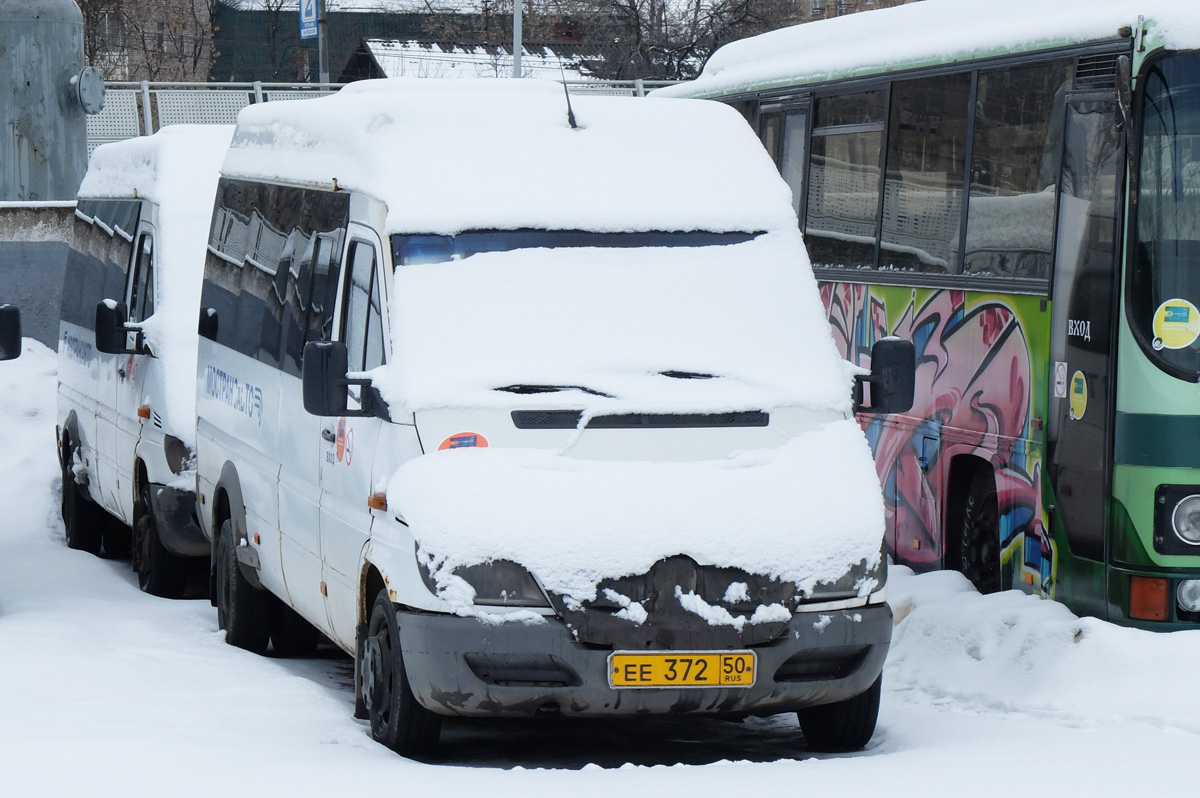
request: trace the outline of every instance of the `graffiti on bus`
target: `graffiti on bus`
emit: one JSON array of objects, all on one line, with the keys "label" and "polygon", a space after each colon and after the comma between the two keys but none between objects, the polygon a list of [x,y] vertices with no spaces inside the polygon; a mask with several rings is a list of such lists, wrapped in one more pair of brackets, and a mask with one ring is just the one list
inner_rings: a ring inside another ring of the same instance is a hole
[{"label": "graffiti on bus", "polygon": [[915,403],[904,419],[863,416],[864,427],[874,452],[887,507],[889,548],[895,561],[926,571],[942,564],[941,508],[947,486],[950,459],[967,453],[993,464],[996,481],[1004,583],[1052,597],[1055,583],[1055,550],[1041,511],[1041,446],[1031,436],[1035,393],[1030,344],[1021,316],[1007,298],[985,297],[969,304],[966,291],[918,290],[843,283],[822,283],[821,295],[840,353],[850,361],[869,369],[871,345],[890,334],[914,341],[917,359]]}]

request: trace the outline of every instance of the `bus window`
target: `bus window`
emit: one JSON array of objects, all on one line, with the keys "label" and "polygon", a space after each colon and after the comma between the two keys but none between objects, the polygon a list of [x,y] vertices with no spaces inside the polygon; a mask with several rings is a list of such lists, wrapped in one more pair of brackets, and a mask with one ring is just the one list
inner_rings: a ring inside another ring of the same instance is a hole
[{"label": "bus window", "polygon": [[1052,256],[1057,200],[1055,193],[1061,155],[1065,89],[1069,85],[1072,63],[1069,59],[1023,67],[979,72],[964,273],[974,275],[1048,279]]},{"label": "bus window", "polygon": [[814,266],[820,268],[874,269],[876,261],[876,235],[879,200],[881,147],[885,114],[885,94],[881,89],[855,94],[817,99],[816,103],[809,169],[809,192],[805,224],[806,243]]},{"label": "bus window", "polygon": [[793,208],[799,218],[803,195],[803,180],[807,157],[806,147],[808,110],[789,111],[783,120],[782,149],[780,166],[781,172],[792,191]]},{"label": "bus window", "polygon": [[879,268],[888,270],[948,273],[957,272],[958,233],[961,215],[971,78],[969,72],[917,80],[897,81],[892,88]]},{"label": "bus window", "polygon": [[778,167],[779,161],[779,145],[781,122],[781,116],[779,111],[762,113],[760,117],[759,130],[759,136],[765,148]]}]

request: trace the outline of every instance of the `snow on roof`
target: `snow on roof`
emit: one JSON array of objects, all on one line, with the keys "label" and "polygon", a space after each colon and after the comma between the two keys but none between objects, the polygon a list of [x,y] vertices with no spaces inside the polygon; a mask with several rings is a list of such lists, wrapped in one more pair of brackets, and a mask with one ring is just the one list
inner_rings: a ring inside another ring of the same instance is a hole
[{"label": "snow on roof", "polygon": [[195,381],[197,354],[197,317],[210,220],[220,166],[234,129],[228,125],[171,125],[152,135],[103,145],[96,149],[79,191],[79,198],[143,198],[158,206],[154,259],[158,285],[154,314],[143,325],[148,340],[154,348],[161,373],[164,428],[190,445],[195,436]]},{"label": "snow on roof", "polygon": [[[492,44],[473,44],[390,39],[367,39],[362,42],[386,77],[453,78],[487,78],[508,77],[512,75],[513,59],[510,47]],[[604,61],[600,52],[589,53],[578,47],[559,53],[549,46],[528,44],[522,47],[522,76],[559,81],[565,77],[571,80],[587,79],[592,76],[583,61]]]},{"label": "snow on roof", "polygon": [[300,103],[264,103],[243,109],[222,172],[228,176],[308,184],[364,191],[388,205],[387,231],[450,234],[472,229],[571,229],[603,232],[663,230],[754,231],[795,227],[789,192],[748,125],[732,110],[713,103],[590,96],[571,98],[579,129],[570,128],[563,88],[547,81],[478,79],[447,80],[398,78],[354,83],[337,94]]},{"label": "snow on roof", "polygon": [[1136,29],[1139,15],[1147,18],[1148,47],[1194,48],[1200,45],[1200,5],[1193,0],[1040,0],[925,0],[915,3],[801,24],[730,43],[715,52],[696,81],[658,90],[655,95],[677,97],[712,97],[828,79],[872,74],[901,68],[1118,38],[1120,28]]}]

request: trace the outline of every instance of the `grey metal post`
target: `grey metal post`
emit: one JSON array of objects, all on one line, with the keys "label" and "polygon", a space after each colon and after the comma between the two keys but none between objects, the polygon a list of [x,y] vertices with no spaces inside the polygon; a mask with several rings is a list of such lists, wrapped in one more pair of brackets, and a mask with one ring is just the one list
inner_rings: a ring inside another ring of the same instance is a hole
[{"label": "grey metal post", "polygon": [[645,93],[643,79],[639,78],[634,79],[635,95],[638,97],[644,97]]},{"label": "grey metal post", "polygon": [[324,0],[317,0],[318,30],[318,50],[319,82],[327,85],[330,81],[326,40],[327,23],[326,9]]},{"label": "grey metal post", "polygon": [[522,76],[521,72],[522,38],[522,0],[513,0],[514,4],[513,17],[513,78],[519,78]]},{"label": "grey metal post", "polygon": [[154,131],[150,98],[149,82],[143,80],[141,83],[141,98],[144,124],[143,122],[144,134],[148,136],[153,134]]},{"label": "grey metal post", "polygon": [[258,104],[264,101],[262,89],[262,81],[254,81],[253,85],[254,103]]}]

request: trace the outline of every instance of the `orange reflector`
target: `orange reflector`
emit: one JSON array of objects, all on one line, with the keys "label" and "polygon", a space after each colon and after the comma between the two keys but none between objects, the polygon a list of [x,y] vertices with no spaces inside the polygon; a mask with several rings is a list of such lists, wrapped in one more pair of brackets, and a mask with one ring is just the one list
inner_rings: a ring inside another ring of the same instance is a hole
[{"label": "orange reflector", "polygon": [[1023,574],[1024,583],[1028,585],[1033,585],[1034,581],[1034,577],[1032,573],[1027,572]]},{"label": "orange reflector", "polygon": [[1130,578],[1130,617],[1141,620],[1160,621],[1166,620],[1168,609],[1168,583],[1166,579],[1134,576]]},{"label": "orange reflector", "polygon": [[370,509],[383,511],[387,509],[387,501],[385,493],[374,493],[369,496],[367,503],[369,508]]},{"label": "orange reflector", "polygon": [[327,584],[324,582],[320,582],[320,591],[323,596],[327,596]]},{"label": "orange reflector", "polygon": [[140,406],[137,410],[137,416],[143,419],[149,419],[151,415],[150,410],[150,406],[147,404],[145,404]]},{"label": "orange reflector", "polygon": [[254,537],[254,543],[257,545],[261,545],[260,535],[256,532],[253,537]]},{"label": "orange reflector", "polygon": [[920,550],[921,546],[921,542],[918,538],[913,540],[914,547],[916,550]]}]

